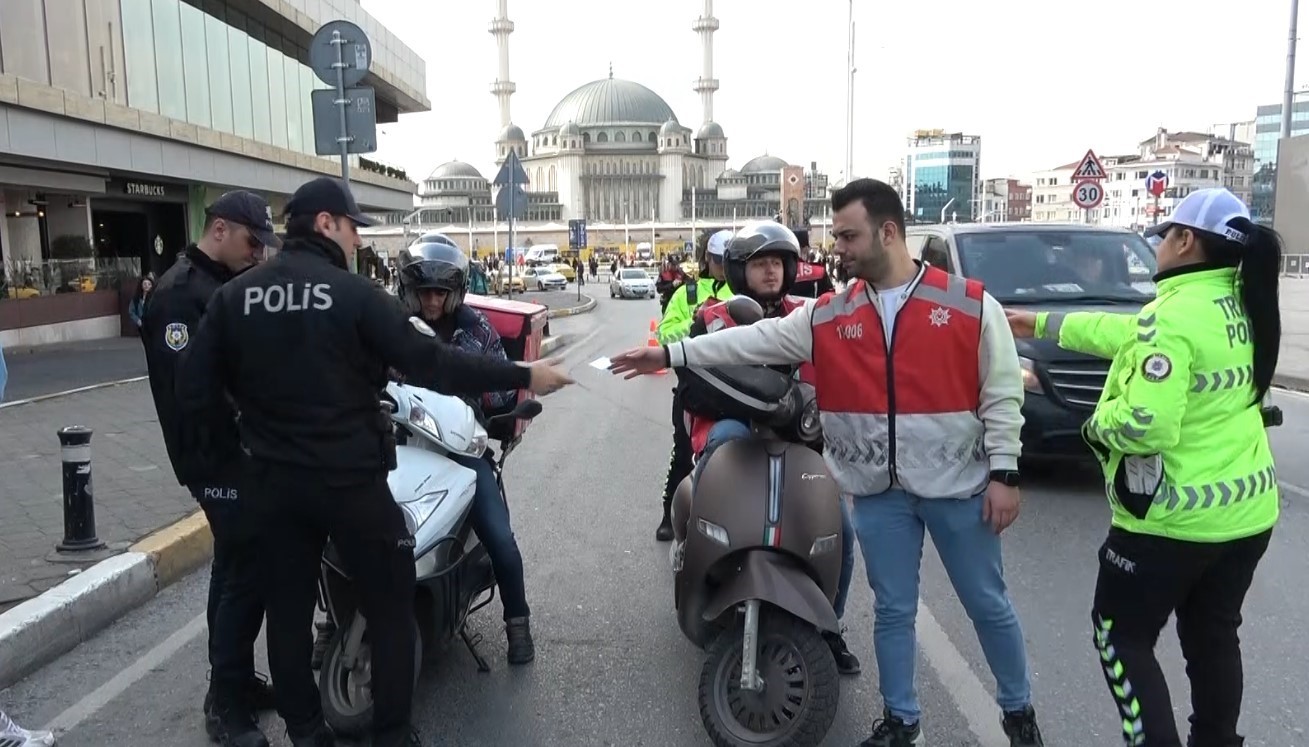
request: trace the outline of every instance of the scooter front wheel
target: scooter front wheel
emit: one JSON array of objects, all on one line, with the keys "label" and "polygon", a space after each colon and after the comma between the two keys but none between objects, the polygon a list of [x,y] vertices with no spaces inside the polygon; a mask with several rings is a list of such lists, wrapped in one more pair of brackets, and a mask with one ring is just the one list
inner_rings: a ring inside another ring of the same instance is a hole
[{"label": "scooter front wheel", "polygon": [[760,616],[757,669],[764,686],[758,691],[741,689],[743,628],[739,623],[722,633],[710,644],[700,677],[699,702],[702,719],[708,734],[717,747],[813,747],[821,743],[834,721],[839,702],[840,677],[830,649],[813,625],[774,608],[766,607]]},{"label": "scooter front wheel", "polygon": [[[345,648],[352,624],[338,627],[328,645],[319,674],[320,701],[325,720],[337,734],[348,736],[363,736],[371,730],[373,713],[371,646],[369,640],[371,631],[365,630],[353,667],[347,667],[345,663]],[[415,644],[414,653],[414,681],[416,686],[423,659],[423,646],[421,634],[416,619],[413,624]]]}]

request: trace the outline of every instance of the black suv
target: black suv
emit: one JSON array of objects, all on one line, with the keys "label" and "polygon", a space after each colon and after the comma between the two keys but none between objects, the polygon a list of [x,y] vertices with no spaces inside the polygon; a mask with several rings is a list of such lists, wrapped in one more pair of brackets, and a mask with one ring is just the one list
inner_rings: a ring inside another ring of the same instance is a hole
[{"label": "black suv", "polygon": [[[1156,260],[1152,249],[1140,235],[1127,229],[1071,224],[985,223],[908,226],[907,241],[911,255],[952,273],[979,280],[1004,307],[1036,311],[1103,311],[1134,314],[1155,297]],[[1081,426],[1094,408],[1103,389],[1110,361],[1065,350],[1047,340],[1016,340],[1025,387],[1023,441],[1025,458],[1080,458],[1091,454],[1081,438]]]}]

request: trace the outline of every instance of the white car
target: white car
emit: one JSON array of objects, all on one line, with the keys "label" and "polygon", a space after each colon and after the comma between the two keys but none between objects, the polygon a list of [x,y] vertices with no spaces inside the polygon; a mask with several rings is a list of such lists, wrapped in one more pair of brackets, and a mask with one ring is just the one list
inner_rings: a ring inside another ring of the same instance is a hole
[{"label": "white car", "polygon": [[535,286],[539,291],[556,290],[562,290],[566,288],[568,282],[564,276],[547,267],[524,267],[521,272],[525,286],[530,287]]},{"label": "white car", "polygon": [[644,270],[633,268],[623,268],[610,280],[610,290],[611,298],[639,298],[643,297],[654,298],[656,294],[654,281]]}]

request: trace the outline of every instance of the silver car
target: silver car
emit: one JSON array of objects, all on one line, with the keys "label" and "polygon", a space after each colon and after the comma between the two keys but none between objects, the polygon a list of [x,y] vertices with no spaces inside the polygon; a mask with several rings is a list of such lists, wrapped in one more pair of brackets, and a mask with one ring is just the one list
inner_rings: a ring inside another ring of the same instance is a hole
[{"label": "silver car", "polygon": [[633,268],[623,268],[610,280],[610,290],[611,298],[655,298],[655,283],[644,270]]}]

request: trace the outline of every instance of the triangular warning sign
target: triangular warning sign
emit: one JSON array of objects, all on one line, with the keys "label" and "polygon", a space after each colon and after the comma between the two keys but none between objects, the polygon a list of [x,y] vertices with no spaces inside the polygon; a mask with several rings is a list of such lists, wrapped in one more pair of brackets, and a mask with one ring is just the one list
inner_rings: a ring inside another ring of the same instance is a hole
[{"label": "triangular warning sign", "polygon": [[1100,160],[1092,150],[1088,150],[1086,154],[1074,172],[1072,178],[1074,180],[1091,180],[1106,179],[1107,175],[1104,166]]}]

